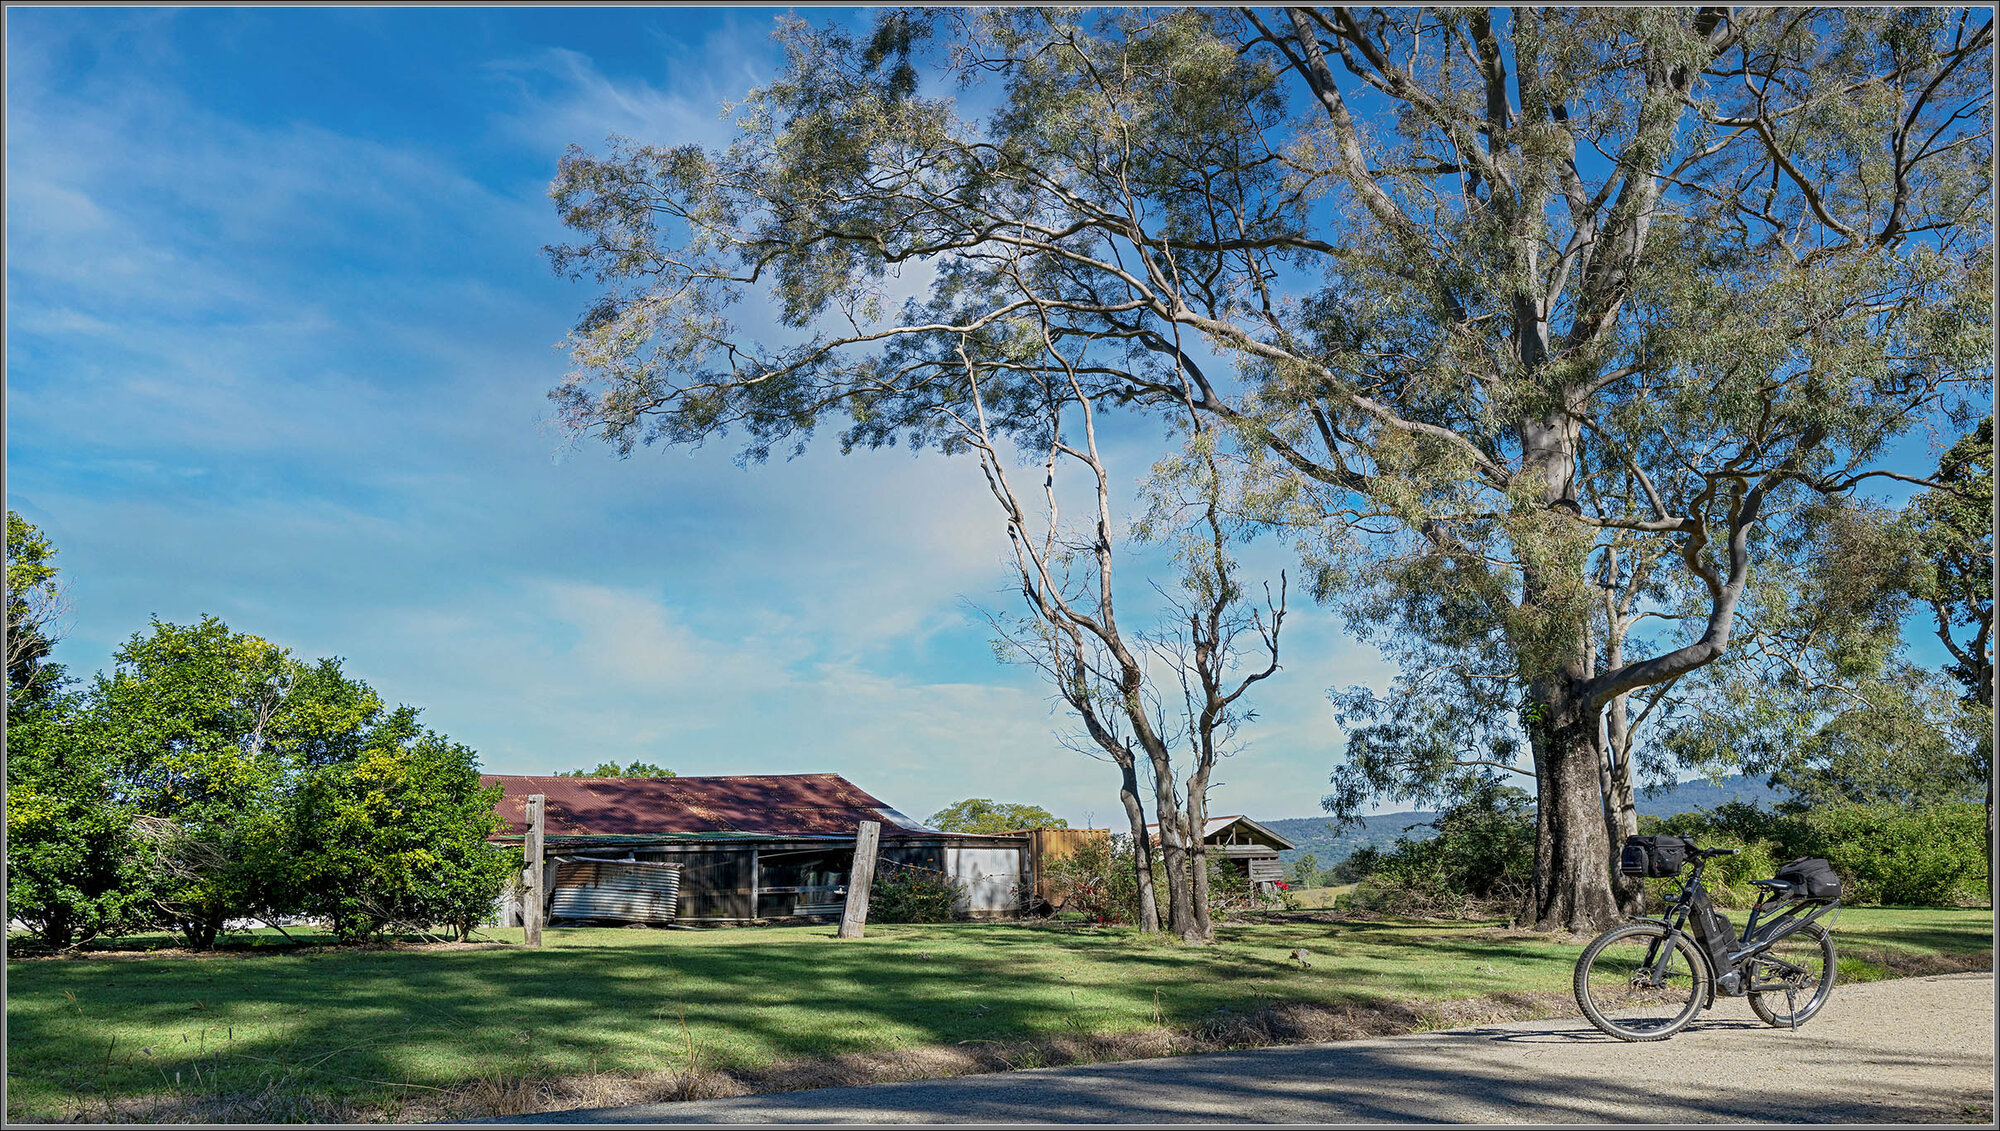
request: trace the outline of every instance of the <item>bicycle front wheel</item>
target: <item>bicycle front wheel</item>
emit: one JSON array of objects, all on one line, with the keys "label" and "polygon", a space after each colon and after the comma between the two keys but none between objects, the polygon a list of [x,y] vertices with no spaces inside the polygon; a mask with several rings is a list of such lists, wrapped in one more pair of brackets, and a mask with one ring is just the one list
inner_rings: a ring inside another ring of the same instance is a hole
[{"label": "bicycle front wheel", "polygon": [[1830,933],[1817,923],[1807,923],[1747,962],[1749,979],[1749,1004],[1758,1017],[1771,1026],[1793,1028],[1814,1016],[1826,1002],[1836,979],[1837,959]]},{"label": "bicycle front wheel", "polygon": [[1575,999],[1592,1024],[1606,1034],[1624,1041],[1654,1041],[1667,1039],[1685,1027],[1701,1009],[1708,993],[1709,971],[1688,937],[1653,923],[1633,923],[1611,929],[1591,943],[1578,961],[1574,981]]}]

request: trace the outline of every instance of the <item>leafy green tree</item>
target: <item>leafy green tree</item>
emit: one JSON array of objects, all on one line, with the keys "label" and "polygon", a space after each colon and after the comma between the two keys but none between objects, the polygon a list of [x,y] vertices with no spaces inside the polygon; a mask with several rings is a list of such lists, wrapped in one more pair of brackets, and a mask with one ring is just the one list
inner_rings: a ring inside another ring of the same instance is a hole
[{"label": "leafy green tree", "polygon": [[[1876,475],[1896,434],[1990,396],[1990,21],[1970,9],[1586,8],[1582,9],[980,10],[882,13],[867,40],[787,21],[785,71],[742,103],[737,140],[721,152],[616,143],[603,158],[571,150],[551,192],[577,241],[551,250],[557,270],[605,285],[572,336],[574,371],[553,393],[565,420],[626,450],[640,442],[696,443],[738,428],[753,460],[836,422],[844,445],[954,444],[977,387],[996,431],[1042,437],[1041,390],[1069,380],[1106,404],[1192,412],[1230,436],[1250,515],[1297,540],[1316,592],[1402,667],[1391,695],[1347,697],[1350,744],[1329,807],[1350,814],[1372,796],[1440,800],[1472,769],[1515,770],[1536,783],[1536,861],[1528,921],[1580,931],[1613,920],[1602,726],[1627,698],[1696,673],[1728,653],[1746,589],[1774,555],[1773,536],[1817,500],[1846,498]],[[784,327],[760,340],[731,321],[731,305],[767,286]],[[889,274],[923,263],[922,293],[897,312],[884,300]],[[944,92],[992,80],[991,111],[972,122]]]},{"label": "leafy green tree", "polygon": [[1936,485],[1914,499],[1911,507],[1923,548],[1934,564],[1934,576],[1921,592],[1934,616],[1936,634],[1954,659],[1949,673],[1964,686],[1966,697],[1991,711],[1993,704],[1994,672],[1992,652],[1994,531],[1993,421],[1990,415],[1944,454],[1932,479]]},{"label": "leafy green tree", "polygon": [[121,796],[131,807],[156,880],[154,897],[170,924],[194,948],[210,947],[228,918],[268,915],[284,900],[272,887],[271,846],[281,840],[285,797],[303,769],[349,758],[364,745],[367,730],[384,720],[381,700],[366,685],[345,676],[334,659],[308,665],[259,637],[235,633],[214,616],[187,627],[154,620],[150,633],[135,634],[114,656],[114,669],[96,680],[89,703]]},{"label": "leafy green tree", "polygon": [[1992,751],[1994,694],[1993,637],[1994,499],[1992,419],[1990,415],[1945,453],[1932,480],[1938,485],[1918,496],[1910,506],[1924,549],[1931,557],[1935,572],[1920,592],[1933,614],[1935,633],[1953,658],[1948,673],[1962,685],[1967,706],[1966,728],[1975,733],[1973,759],[1986,783],[1985,810],[1989,851],[2000,835],[1993,804]]},{"label": "leafy green tree", "polygon": [[579,777],[636,777],[669,778],[677,776],[675,772],[653,763],[636,760],[622,767],[614,762],[604,762],[589,770],[577,769],[566,771],[557,771],[554,776]]},{"label": "leafy green tree", "polygon": [[74,692],[39,695],[30,707],[10,704],[6,764],[7,799],[6,917],[23,921],[45,945],[63,949],[103,935],[121,935],[151,922],[157,911],[152,899],[152,877],[143,866],[133,834],[131,809],[119,799],[108,756],[88,711]]},{"label": "leafy green tree", "polygon": [[288,903],[304,913],[327,919],[341,940],[369,939],[385,930],[448,926],[463,941],[491,912],[519,857],[486,841],[501,824],[494,808],[502,791],[497,787],[481,788],[475,752],[425,730],[371,746],[354,759],[314,768],[303,780],[290,807],[283,857]]},{"label": "leafy green tree", "polygon": [[130,810],[119,800],[89,715],[60,665],[51,660],[64,594],[53,559],[58,551],[37,528],[10,510],[7,516],[6,569],[7,640],[6,763],[7,801],[6,917],[24,922],[44,944],[62,949],[103,934],[117,934],[143,921],[151,908],[144,889],[146,876],[134,866]]},{"label": "leafy green tree", "polygon": [[1321,872],[1315,852],[1306,852],[1293,862],[1287,870],[1290,882],[1298,887],[1305,888],[1321,886]]},{"label": "leafy green tree", "polygon": [[[1991,713],[1980,701],[1981,658],[1989,648],[1991,533],[1990,472],[1978,472],[1990,449],[1990,419],[1947,451],[1930,487],[1900,513],[1882,506],[1820,505],[1801,516],[1810,553],[1790,552],[1745,595],[1744,630],[1731,656],[1666,695],[1659,748],[1682,768],[1763,774],[1803,805],[1846,803],[1921,806],[1956,802],[1985,793],[1991,792]],[[1926,604],[1955,660],[1944,674],[1911,665],[1902,636],[1903,623]]]},{"label": "leafy green tree", "polygon": [[1357,903],[1402,913],[1456,916],[1472,911],[1476,901],[1515,900],[1531,883],[1534,864],[1535,825],[1532,797],[1487,775],[1462,783],[1463,800],[1442,812],[1430,823],[1436,833],[1426,839],[1398,838],[1387,850],[1366,846],[1348,859],[1347,866],[1358,873]]},{"label": "leafy green tree", "polygon": [[61,632],[58,622],[66,609],[64,589],[52,560],[59,551],[39,529],[11,510],[7,512],[5,567],[7,698],[10,722],[15,708],[58,690],[64,682],[61,666],[50,662],[49,656]]},{"label": "leafy green tree", "polygon": [[931,815],[925,823],[940,831],[970,834],[994,834],[1034,828],[1068,828],[1068,822],[1035,805],[1003,803],[981,798],[973,798],[957,802]]}]

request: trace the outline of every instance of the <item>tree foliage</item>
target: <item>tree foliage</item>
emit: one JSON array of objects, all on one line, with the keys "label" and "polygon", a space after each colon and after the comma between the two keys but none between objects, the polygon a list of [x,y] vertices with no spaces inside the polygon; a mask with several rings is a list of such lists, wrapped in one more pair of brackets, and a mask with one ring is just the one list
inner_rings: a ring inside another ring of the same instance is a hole
[{"label": "tree foliage", "polygon": [[49,656],[62,631],[59,622],[66,609],[65,590],[53,561],[59,550],[39,529],[10,509],[7,513],[5,564],[7,699],[10,712],[60,688],[65,679],[61,667],[50,662]]},{"label": "tree foliage", "polygon": [[1921,547],[1934,571],[1919,592],[1931,608],[1936,635],[1953,657],[1949,672],[1963,686],[1966,699],[1991,710],[1993,703],[1993,616],[1994,526],[1993,421],[1990,415],[1944,454],[1932,479],[1938,485],[1920,494],[1910,507]]},{"label": "tree foliage", "polygon": [[303,662],[281,648],[207,617],[189,626],[156,620],[114,653],[114,667],[85,692],[45,695],[23,708],[10,702],[8,775],[9,915],[23,919],[46,944],[59,947],[151,926],[166,926],[197,948],[211,946],[231,921],[307,914],[329,918],[343,939],[443,923],[463,934],[488,915],[511,867],[506,854],[483,840],[496,826],[495,791],[480,789],[474,752],[418,726],[415,707],[387,708],[370,686],[345,674],[338,659]]},{"label": "tree foliage", "polygon": [[331,923],[337,936],[345,940],[371,937],[386,929],[418,929],[434,924],[450,926],[461,940],[492,913],[495,896],[518,864],[518,858],[485,840],[502,825],[494,809],[502,790],[481,787],[475,752],[434,733],[409,731],[375,738],[357,758],[311,770],[290,805],[286,876],[289,905]]},{"label": "tree foliage", "polygon": [[1034,828],[1069,828],[1067,821],[1036,805],[998,802],[982,798],[970,798],[954,803],[931,815],[925,823],[940,831],[971,834],[995,834]]},{"label": "tree foliage", "polygon": [[1430,824],[1435,834],[1423,839],[1400,837],[1386,849],[1365,847],[1350,856],[1343,867],[1359,877],[1351,903],[1397,913],[1436,916],[1460,916],[1520,898],[1532,881],[1535,827],[1532,797],[1487,775],[1461,783],[1462,801],[1439,813]]},{"label": "tree foliage", "polygon": [[[571,149],[551,192],[576,241],[550,250],[558,271],[603,285],[570,339],[576,368],[553,394],[566,421],[616,444],[697,443],[736,429],[755,459],[837,423],[843,445],[958,444],[976,385],[997,432],[1044,436],[1038,393],[1061,375],[1092,401],[1194,415],[1225,430],[1247,517],[1295,538],[1315,592],[1402,666],[1392,694],[1345,702],[1354,740],[1330,804],[1345,812],[1374,794],[1431,799],[1479,764],[1521,769],[1537,783],[1537,867],[1529,919],[1576,929],[1610,920],[1604,719],[1728,653],[1750,588],[1790,527],[1884,474],[1888,442],[1915,423],[1985,403],[1990,390],[1990,20],[1971,9],[1690,8],[897,11],[880,15],[871,37],[784,23],[787,68],[739,105],[737,140],[721,151],[614,142],[602,157]],[[782,326],[763,335],[738,326],[732,308],[765,287]],[[897,272],[912,274],[919,294],[895,311],[886,296]],[[992,108],[966,121],[953,83]]]},{"label": "tree foliage", "polygon": [[102,935],[117,936],[152,922],[158,912],[152,897],[153,876],[145,869],[133,834],[131,807],[120,798],[114,768],[80,697],[71,691],[45,695],[30,709],[10,705],[6,759],[7,867],[6,910],[49,946],[65,948]]},{"label": "tree foliage", "polygon": [[65,948],[103,934],[117,934],[147,921],[152,908],[147,876],[136,865],[129,807],[119,795],[109,759],[88,710],[51,654],[60,630],[54,621],[61,611],[62,589],[52,560],[59,551],[38,529],[10,510],[7,517],[6,576],[8,681],[6,707],[7,915],[22,921],[46,944]]},{"label": "tree foliage", "polygon": [[573,777],[636,777],[669,778],[677,776],[675,772],[653,763],[635,760],[621,767],[617,762],[602,762],[592,769],[575,769],[567,771],[557,771],[554,776]]},{"label": "tree foliage", "polygon": [[339,762],[359,751],[366,729],[379,718],[383,705],[371,689],[341,673],[337,660],[308,665],[259,637],[231,632],[217,617],[184,626],[155,620],[149,633],[136,634],[114,654],[114,669],[98,678],[90,696],[97,723],[150,853],[148,863],[156,879],[155,899],[192,946],[210,946],[229,918],[267,913],[284,898],[273,886],[271,855],[280,839],[288,792],[311,767]]}]

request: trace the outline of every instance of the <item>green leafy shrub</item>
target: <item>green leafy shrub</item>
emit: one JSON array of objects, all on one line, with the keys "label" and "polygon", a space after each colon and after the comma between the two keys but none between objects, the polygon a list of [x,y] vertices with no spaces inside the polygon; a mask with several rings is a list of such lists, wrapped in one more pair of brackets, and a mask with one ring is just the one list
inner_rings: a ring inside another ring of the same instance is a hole
[{"label": "green leafy shrub", "polygon": [[1206,856],[1208,876],[1208,902],[1211,916],[1223,916],[1244,911],[1265,910],[1282,901],[1261,897],[1248,877],[1224,856]]},{"label": "green leafy shrub", "polygon": [[500,825],[493,807],[499,795],[498,787],[481,788],[476,755],[468,748],[426,731],[371,749],[357,759],[316,769],[303,783],[294,802],[283,867],[289,906],[328,920],[342,940],[364,939],[388,929],[453,928],[461,939],[488,916],[518,857],[484,840]]},{"label": "green leafy shrub", "polygon": [[[1977,803],[1935,804],[1918,809],[1890,804],[1832,804],[1774,810],[1738,802],[1661,819],[1641,817],[1640,832],[1691,836],[1702,847],[1739,847],[1742,854],[1712,861],[1704,878],[1718,904],[1739,908],[1755,901],[1757,891],[1748,881],[1771,877],[1784,862],[1802,857],[1826,858],[1843,878],[1847,904],[1881,903],[1938,906],[1985,902],[1988,892],[1983,808]],[[1669,881],[1647,881],[1663,895]]]},{"label": "green leafy shrub", "polygon": [[876,875],[869,894],[869,920],[883,923],[936,923],[954,920],[957,905],[964,895],[964,887],[940,871],[884,861]]},{"label": "green leafy shrub", "polygon": [[1423,841],[1400,837],[1387,851],[1370,847],[1355,852],[1346,863],[1348,872],[1359,876],[1349,906],[1417,916],[1451,918],[1483,913],[1523,898],[1532,877],[1535,828],[1531,796],[1522,791],[1488,779],[1474,783],[1463,802],[1441,813],[1432,823],[1437,835]]},{"label": "green leafy shrub", "polygon": [[1139,909],[1138,890],[1130,837],[1116,834],[1102,840],[1085,840],[1071,855],[1048,863],[1043,870],[1050,902],[1060,913],[1078,913],[1087,918],[1117,923],[1137,922]]},{"label": "green leafy shrub", "polygon": [[7,764],[7,918],[23,921],[43,945],[59,949],[143,928],[156,912],[148,876],[138,860],[129,807],[118,802],[105,758],[90,742],[84,717],[72,696],[59,695],[25,709],[10,704]]},{"label": "green leafy shrub", "polygon": [[1825,857],[1842,876],[1851,902],[1936,906],[1985,901],[1988,894],[1984,812],[1978,803],[1933,804],[1916,811],[1887,804],[1822,806],[1797,814],[1791,820],[1796,831],[1789,840],[1797,855]]}]

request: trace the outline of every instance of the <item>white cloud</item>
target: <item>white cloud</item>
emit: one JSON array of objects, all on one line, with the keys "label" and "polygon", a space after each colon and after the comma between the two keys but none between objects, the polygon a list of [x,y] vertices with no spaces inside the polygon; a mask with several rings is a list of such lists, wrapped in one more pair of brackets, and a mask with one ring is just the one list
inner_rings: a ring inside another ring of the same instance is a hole
[{"label": "white cloud", "polygon": [[[311,656],[339,655],[390,698],[425,705],[427,721],[480,749],[489,767],[516,773],[643,757],[692,773],[840,771],[916,817],[969,795],[1043,804],[1072,819],[1119,820],[1114,769],[1060,747],[1046,687],[979,654],[985,631],[960,601],[1013,608],[1003,526],[973,462],[891,450],[840,456],[824,441],[800,460],[737,469],[726,441],[695,453],[647,449],[622,462],[591,441],[554,460],[560,438],[536,426],[564,360],[550,348],[583,300],[538,262],[556,224],[538,184],[494,186],[460,156],[296,122],[256,127],[135,72],[72,88],[32,82],[32,66],[11,76],[8,138],[10,501],[51,529],[75,584],[81,615],[63,658],[86,675],[151,614],[185,622],[208,611]],[[663,46],[658,84],[612,77],[586,56],[550,48],[491,69],[515,95],[488,123],[503,165],[614,131],[662,144],[727,138],[715,108],[765,77],[767,21],[758,15],[677,50]],[[1351,655],[1329,634],[1323,661],[1292,647],[1284,673],[1261,688],[1252,749],[1229,766],[1228,804],[1266,815],[1315,811],[1331,723],[1322,695]],[[1154,423],[1108,428],[1105,440],[1122,495],[1148,469]],[[1147,603],[1137,567],[1127,567],[1128,601]]]},{"label": "white cloud", "polygon": [[488,74],[511,88],[511,108],[495,114],[495,124],[503,131],[528,144],[558,153],[571,143],[592,147],[613,135],[664,146],[692,144],[720,147],[734,136],[723,107],[769,79],[769,23],[743,24],[731,18],[699,43],[659,42],[658,69],[667,86],[606,75],[589,56],[566,48],[548,47],[521,57],[495,60],[487,65]]}]

